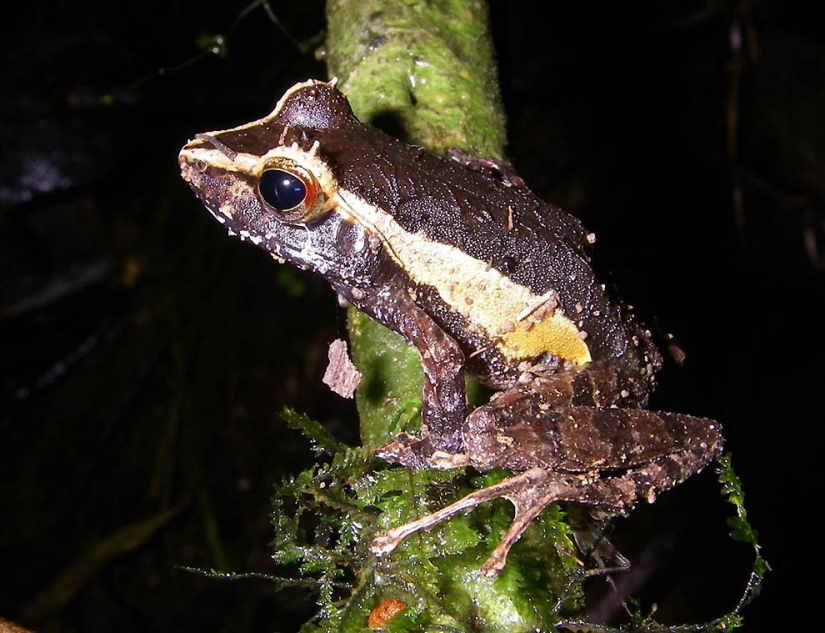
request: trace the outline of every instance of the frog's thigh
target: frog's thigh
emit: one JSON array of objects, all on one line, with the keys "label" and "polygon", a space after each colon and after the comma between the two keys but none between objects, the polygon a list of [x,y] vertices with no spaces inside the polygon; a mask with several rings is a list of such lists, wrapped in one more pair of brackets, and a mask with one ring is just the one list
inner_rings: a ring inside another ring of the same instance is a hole
[{"label": "frog's thigh", "polygon": [[[423,458],[435,451],[461,453],[461,426],[465,417],[466,401],[464,382],[464,356],[457,342],[433,320],[431,316],[413,301],[407,289],[394,277],[387,284],[386,290],[377,294],[392,296],[394,303],[392,311],[366,311],[374,318],[400,334],[417,349],[421,357],[423,374],[422,409],[422,437],[427,443],[418,447],[421,453],[416,457]],[[400,463],[408,463],[402,459],[392,459]]]},{"label": "frog's thigh", "polygon": [[535,467],[570,473],[587,473],[593,471],[625,472],[657,463],[660,458],[675,456],[659,476],[653,477],[655,485],[663,477],[675,482],[702,468],[710,459],[721,451],[723,441],[718,424],[712,420],[679,414],[641,409],[574,407],[556,409],[548,405],[538,396],[527,393],[521,398],[511,398],[513,390],[475,410],[466,418],[462,431],[466,454],[471,464],[481,471],[500,466],[523,472]]}]

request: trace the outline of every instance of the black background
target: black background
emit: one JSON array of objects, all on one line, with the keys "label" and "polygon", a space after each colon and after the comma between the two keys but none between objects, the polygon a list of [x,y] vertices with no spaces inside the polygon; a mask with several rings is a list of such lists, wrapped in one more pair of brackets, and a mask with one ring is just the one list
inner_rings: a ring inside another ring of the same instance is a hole
[{"label": "black background", "polygon": [[[312,614],[312,596],[294,590],[277,595],[265,581],[220,582],[180,570],[175,565],[279,573],[268,559],[270,484],[311,463],[305,442],[276,415],[285,404],[310,413],[344,441],[357,442],[353,408],[320,385],[329,341],[345,333],[343,314],[322,281],[274,264],[266,254],[227,237],[177,177],[176,152],[193,133],[243,123],[266,113],[289,84],[326,73],[313,54],[324,26],[322,2],[274,3],[278,23],[241,3],[178,2],[104,3],[88,0],[70,3],[31,2],[19,7],[23,15],[3,20],[0,149],[0,397],[0,616],[13,619],[74,560],[120,528],[151,517],[186,499],[187,508],[139,549],[119,556],[82,583],[70,603],[38,628],[52,631],[294,630]],[[665,369],[654,405],[721,420],[747,495],[747,507],[771,567],[762,596],[745,611],[747,631],[803,626],[816,614],[812,583],[801,574],[817,569],[820,537],[816,520],[823,436],[820,391],[823,210],[825,199],[825,44],[815,16],[787,3],[764,1],[617,5],[611,10],[525,3],[492,3],[492,19],[509,122],[510,157],[525,180],[543,196],[577,214],[598,237],[597,259],[606,276],[654,329],[673,334],[687,356],[684,366]],[[700,621],[732,608],[749,574],[749,549],[726,538],[725,506],[710,470],[618,524],[614,542],[634,561],[633,592],[665,622]],[[226,37],[226,55],[197,57],[196,38],[220,33]],[[595,613],[609,613],[610,594],[597,579],[589,599]],[[736,31],[745,42],[738,56],[730,44]],[[725,140],[735,130],[735,156]]]}]

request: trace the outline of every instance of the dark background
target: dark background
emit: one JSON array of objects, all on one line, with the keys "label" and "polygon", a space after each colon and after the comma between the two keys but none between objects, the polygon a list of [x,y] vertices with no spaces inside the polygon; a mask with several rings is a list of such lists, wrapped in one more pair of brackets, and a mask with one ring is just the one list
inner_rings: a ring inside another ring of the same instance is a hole
[{"label": "dark background", "polygon": [[[324,27],[322,2],[272,3],[278,22],[240,2],[34,2],[21,5],[22,17],[3,20],[0,113],[0,616],[14,619],[75,560],[87,561],[116,532],[186,502],[183,511],[130,552],[119,543],[114,559],[69,584],[75,596],[38,628],[51,631],[291,631],[312,614],[313,596],[292,590],[278,595],[265,580],[223,582],[180,570],[176,565],[279,573],[268,558],[270,485],[312,462],[305,441],[276,415],[285,404],[308,412],[344,441],[357,442],[353,409],[321,385],[328,342],[345,334],[344,316],[323,282],[274,263],[264,252],[228,238],[177,177],[176,152],[194,133],[242,123],[267,113],[289,84],[326,73],[313,56]],[[772,567],[761,597],[745,611],[747,630],[793,629],[818,616],[806,572],[817,571],[820,537],[812,515],[818,506],[823,417],[819,410],[825,180],[825,51],[820,22],[800,6],[769,1],[656,3],[597,10],[528,3],[493,2],[493,23],[509,122],[510,158],[537,192],[580,216],[598,236],[597,262],[642,317],[660,333],[673,333],[687,356],[684,366],[665,369],[654,405],[721,420],[747,495],[748,512]],[[633,592],[666,623],[710,619],[733,607],[748,577],[749,548],[726,538],[728,514],[710,470],[618,524],[614,541],[634,561]],[[196,39],[220,33],[226,37],[225,55],[197,57]],[[590,600],[595,613],[611,613],[603,582],[594,580]]]}]

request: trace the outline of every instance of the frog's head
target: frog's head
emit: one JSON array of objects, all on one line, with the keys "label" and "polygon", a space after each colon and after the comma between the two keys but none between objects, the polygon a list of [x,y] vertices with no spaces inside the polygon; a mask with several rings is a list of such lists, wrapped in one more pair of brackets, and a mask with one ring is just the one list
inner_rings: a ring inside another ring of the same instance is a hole
[{"label": "frog's head", "polygon": [[338,193],[338,183],[332,167],[321,155],[320,143],[331,134],[339,134],[360,124],[354,116],[346,99],[331,82],[310,81],[296,85],[287,92],[269,116],[235,128],[200,134],[182,149],[179,156],[181,174],[206,207],[229,231],[266,249],[275,257],[329,277],[345,268],[345,261],[352,258],[354,250],[364,249],[363,228],[349,222],[338,212],[341,202]]}]

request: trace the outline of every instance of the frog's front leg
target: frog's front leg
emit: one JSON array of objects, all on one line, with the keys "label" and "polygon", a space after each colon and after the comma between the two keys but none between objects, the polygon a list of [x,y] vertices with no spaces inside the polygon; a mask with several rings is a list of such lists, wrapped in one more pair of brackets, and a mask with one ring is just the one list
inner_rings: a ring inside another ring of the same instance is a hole
[{"label": "frog's front leg", "polygon": [[375,302],[363,306],[355,302],[357,307],[403,336],[420,354],[423,372],[421,437],[417,438],[404,434],[399,435],[395,441],[376,450],[376,457],[412,468],[434,467],[441,459],[443,468],[455,467],[467,464],[463,452],[462,429],[466,413],[466,399],[464,379],[465,357],[457,342],[438,325],[412,298],[414,291],[390,280],[379,296],[392,297],[390,302]]}]

